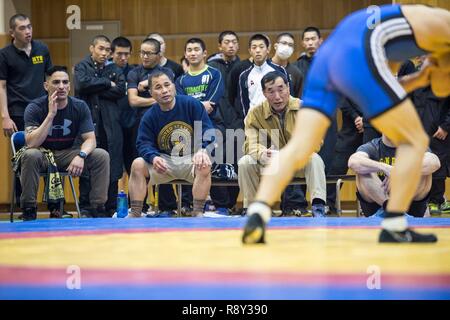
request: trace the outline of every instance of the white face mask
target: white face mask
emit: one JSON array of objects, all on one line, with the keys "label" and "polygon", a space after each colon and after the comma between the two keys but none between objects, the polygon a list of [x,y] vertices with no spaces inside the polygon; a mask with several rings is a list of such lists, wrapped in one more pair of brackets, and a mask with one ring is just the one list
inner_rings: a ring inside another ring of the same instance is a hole
[{"label": "white face mask", "polygon": [[278,44],[277,47],[277,54],[281,59],[286,60],[293,54],[294,49],[291,47],[287,45],[282,44]]}]

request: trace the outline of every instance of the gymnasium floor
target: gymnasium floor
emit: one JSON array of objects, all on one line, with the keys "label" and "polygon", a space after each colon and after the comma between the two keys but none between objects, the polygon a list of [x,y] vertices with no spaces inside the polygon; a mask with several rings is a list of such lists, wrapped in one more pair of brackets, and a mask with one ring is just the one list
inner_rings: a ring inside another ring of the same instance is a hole
[{"label": "gymnasium floor", "polygon": [[436,232],[440,242],[430,245],[381,245],[377,243],[379,218],[273,218],[270,222],[265,245],[243,246],[240,241],[241,232],[245,219],[241,217],[217,218],[155,218],[129,219],[40,219],[30,222],[0,222],[0,299],[168,299],[183,300],[210,299],[214,300],[243,299],[450,299],[450,218],[409,219],[410,224],[425,232]]}]

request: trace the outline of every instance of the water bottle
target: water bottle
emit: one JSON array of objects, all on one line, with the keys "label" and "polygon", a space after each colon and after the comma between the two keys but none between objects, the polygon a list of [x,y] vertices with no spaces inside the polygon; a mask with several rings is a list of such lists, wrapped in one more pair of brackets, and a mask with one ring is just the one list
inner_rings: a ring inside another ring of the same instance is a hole
[{"label": "water bottle", "polygon": [[128,201],[127,194],[122,190],[121,190],[118,195],[117,198],[117,217],[120,218],[125,218],[128,214]]}]

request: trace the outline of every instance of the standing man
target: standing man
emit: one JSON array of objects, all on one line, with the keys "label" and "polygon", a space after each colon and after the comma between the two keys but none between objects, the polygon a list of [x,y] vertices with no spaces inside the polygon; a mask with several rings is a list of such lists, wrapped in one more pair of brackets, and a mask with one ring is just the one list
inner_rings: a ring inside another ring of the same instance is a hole
[{"label": "standing man", "polygon": [[290,78],[284,68],[275,64],[269,59],[270,45],[268,37],[262,34],[254,34],[249,41],[249,52],[253,59],[253,64],[239,75],[239,94],[244,117],[247,115],[249,109],[262,103],[265,99],[261,85],[261,80],[266,73],[273,71],[277,71],[283,74],[288,78]]},{"label": "standing man", "polygon": [[294,51],[295,47],[295,43],[294,36],[290,33],[285,32],[278,35],[276,42],[274,45],[275,53],[272,59],[272,62],[285,68],[289,76],[289,79],[292,84],[293,90],[290,94],[294,97],[300,98],[303,80],[303,76],[298,67],[293,64],[289,63],[289,59],[292,55]]},{"label": "standing man", "polygon": [[[296,65],[300,70],[303,76],[303,79],[306,79],[310,66],[318,49],[323,42],[319,28],[313,27],[307,27],[302,34],[302,44],[305,50],[299,58]],[[338,131],[336,115],[334,113],[331,117],[332,122],[324,138],[323,144],[319,154],[324,161],[325,165],[326,175],[330,174],[331,169],[337,141],[337,131]],[[302,86],[302,95],[303,93],[303,84]]]},{"label": "standing man", "polygon": [[[90,108],[95,126],[98,146],[108,151],[110,158],[110,182],[108,190],[108,199],[105,207],[111,217],[116,209],[118,189],[118,180],[123,176],[123,138],[121,130],[116,129],[121,127],[120,120],[121,110],[118,104],[118,100],[125,96],[126,85],[124,76],[121,71],[121,69],[114,64],[106,64],[111,52],[111,42],[105,35],[97,35],[93,40],[89,49],[91,53],[75,66],[75,95],[86,102]],[[86,208],[90,208],[89,201],[89,180],[82,177],[80,180],[80,206]],[[89,216],[89,211],[83,210],[82,214]]]},{"label": "standing man", "polygon": [[[126,95],[118,100],[118,105],[121,111],[120,120],[123,133],[123,157],[125,170],[126,170],[129,176],[131,172],[131,165],[133,161],[137,156],[135,145],[136,142],[133,133],[133,128],[139,125],[135,110],[129,105],[128,96]],[[124,37],[117,37],[111,42],[112,61],[116,66],[120,68],[125,78],[127,78],[129,72],[137,66],[128,63],[132,53],[132,44],[130,40]]]},{"label": "standing man", "polygon": [[323,41],[320,31],[318,28],[311,26],[304,29],[302,36],[302,45],[305,50],[300,56],[295,63],[298,68],[301,72],[304,80],[306,77],[314,56],[316,52],[322,43]]},{"label": "standing man", "polygon": [[176,79],[184,73],[183,67],[179,64],[165,57],[166,49],[166,44],[164,39],[160,34],[156,33],[152,33],[147,36],[148,39],[153,39],[157,40],[160,44],[160,50],[161,50],[159,66],[164,67],[172,70],[174,74]]},{"label": "standing man", "polygon": [[[52,65],[49,51],[47,47],[44,43],[32,39],[32,35],[33,29],[29,17],[23,14],[16,14],[9,19],[9,32],[13,40],[11,44],[0,50],[0,111],[2,123],[3,134],[9,138],[15,131],[24,131],[24,115],[25,109],[29,102],[46,94],[43,84],[45,80],[45,73]],[[21,185],[19,179],[17,179],[16,186],[16,202],[20,203]]]},{"label": "standing man", "polygon": [[[224,82],[221,73],[216,69],[207,65],[205,61],[207,54],[205,43],[202,39],[196,38],[190,38],[185,45],[185,56],[189,63],[189,71],[176,80],[176,86],[178,95],[188,95],[200,101],[203,105],[211,121],[216,129],[222,133],[222,138],[226,136],[225,132],[225,128],[219,105],[224,93]],[[226,187],[211,187],[211,197],[218,213],[223,214],[228,214],[229,201],[228,192]],[[187,192],[190,196],[189,188],[186,188],[184,192],[185,203],[187,201]],[[223,159],[219,159],[219,164],[223,163]],[[219,143],[223,146],[223,139]]]},{"label": "standing man", "polygon": [[[240,59],[238,55],[239,47],[239,39],[236,33],[230,30],[220,32],[218,39],[218,44],[219,52],[208,59],[208,65],[219,70],[224,81],[224,95],[220,100],[218,106],[222,116],[225,128],[235,130],[241,128],[235,108],[230,102],[229,95],[230,81],[229,77],[231,69],[239,63]],[[239,187],[230,186],[227,187],[229,200],[228,208],[233,208],[236,204],[239,193]],[[242,148],[238,143],[238,139],[236,138],[233,144],[233,156],[233,165],[236,172],[238,169],[237,163],[238,161],[238,156]],[[230,143],[224,140],[225,144],[231,145]],[[229,149],[228,153],[232,151]]]},{"label": "standing man", "polygon": [[16,14],[10,18],[9,24],[10,28],[9,32],[13,40],[11,44],[0,50],[0,107],[2,119],[2,128],[5,136],[11,136],[15,131],[24,130],[24,112],[26,107],[31,100],[42,96],[46,93],[43,86],[45,79],[45,73],[52,65],[49,50],[44,43],[32,39],[32,26],[30,20],[26,15],[20,14]]},{"label": "standing man", "polygon": [[219,52],[209,58],[207,62],[208,65],[220,71],[224,82],[224,92],[223,96],[220,100],[219,106],[224,122],[225,128],[236,128],[236,117],[235,110],[229,102],[228,91],[228,85],[229,87],[228,79],[230,71],[236,64],[240,62],[240,58],[237,54],[239,50],[239,39],[237,35],[234,31],[227,30],[220,33],[218,39],[218,44]]}]

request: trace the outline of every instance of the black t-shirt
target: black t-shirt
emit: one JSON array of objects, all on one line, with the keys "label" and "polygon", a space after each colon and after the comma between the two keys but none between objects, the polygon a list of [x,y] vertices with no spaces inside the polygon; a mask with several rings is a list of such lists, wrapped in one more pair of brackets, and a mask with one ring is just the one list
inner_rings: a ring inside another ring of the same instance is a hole
[{"label": "black t-shirt", "polygon": [[[138,86],[141,81],[148,80],[150,74],[157,71],[161,71],[165,73],[174,80],[174,74],[172,70],[168,68],[157,65],[156,67],[152,68],[144,68],[142,64],[128,72],[127,79],[127,89],[132,89],[130,88],[138,89]],[[146,107],[142,107],[136,108],[138,117],[141,118],[145,112],[149,109],[150,106]],[[144,98],[151,98],[150,92],[147,90],[142,92],[138,91],[138,96]]]},{"label": "black t-shirt", "polygon": [[168,58],[166,64],[162,66],[162,67],[171,69],[173,72],[175,76],[175,79],[184,74],[184,72],[183,67],[179,64],[169,59]]},{"label": "black t-shirt", "polygon": [[[386,145],[382,142],[382,137],[379,137],[372,140],[367,143],[360,146],[357,150],[357,152],[363,152],[367,153],[370,159],[376,161],[384,163],[392,166],[395,165],[395,159],[396,147],[390,147]],[[378,176],[379,176],[381,180],[384,180],[384,172],[378,172]],[[432,151],[428,148],[427,153]]]},{"label": "black t-shirt", "polygon": [[[89,132],[94,132],[94,127],[89,108],[84,101],[69,96],[68,100],[68,104],[64,109],[58,110],[57,114],[53,120],[52,126],[45,141],[42,145],[44,148],[52,150],[62,150],[71,148],[79,135]],[[25,128],[32,126],[40,126],[48,115],[48,96],[46,95],[31,102],[27,107],[24,114]]]},{"label": "black t-shirt", "polygon": [[10,116],[23,116],[26,106],[33,100],[46,94],[43,85],[45,78],[45,73],[52,65],[48,48],[44,43],[33,40],[30,57],[25,52],[18,49],[12,44],[11,44],[0,50],[0,80],[6,80],[7,84],[7,97],[8,109]]}]

